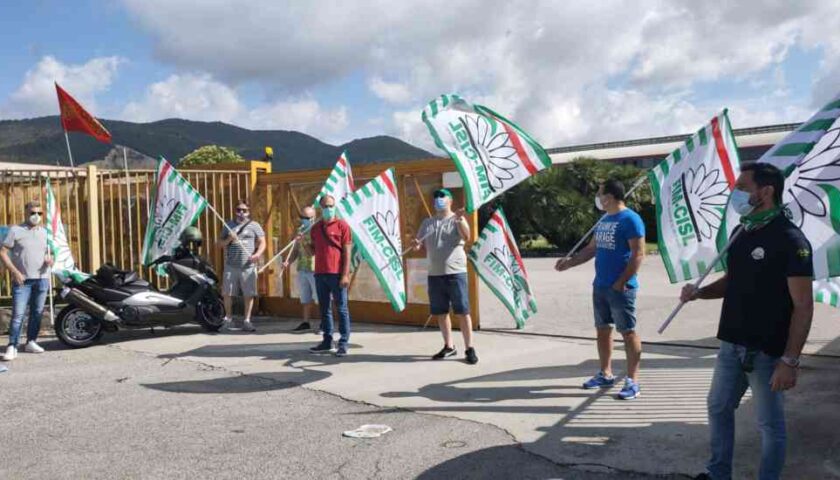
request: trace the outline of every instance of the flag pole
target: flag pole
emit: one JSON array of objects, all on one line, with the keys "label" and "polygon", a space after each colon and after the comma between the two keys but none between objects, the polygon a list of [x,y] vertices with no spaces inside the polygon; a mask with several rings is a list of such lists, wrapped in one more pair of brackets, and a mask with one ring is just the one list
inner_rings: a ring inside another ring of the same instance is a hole
[{"label": "flag pole", "polygon": [[288,252],[291,254],[291,250],[295,245],[297,241],[297,238],[295,238],[276,254],[262,267],[258,270],[258,274],[263,272],[270,265],[284,254]]},{"label": "flag pole", "polygon": [[133,245],[134,241],[133,234],[133,225],[131,211],[131,198],[130,179],[127,158],[126,146],[123,146],[123,155],[126,184],[127,203],[128,211],[129,246],[130,260],[130,269],[134,270],[133,260],[134,262],[133,252],[134,254]]},{"label": "flag pole", "polygon": [[[562,261],[566,261],[571,258],[595,230],[598,225],[606,216],[604,213],[599,219],[582,237],[566,255]],[[644,174],[638,179],[636,181],[626,193],[625,197],[629,196],[637,189],[648,179],[647,174]]]},{"label": "flag pole", "polygon": [[[728,251],[736,238],[740,235],[744,228],[741,228],[733,233],[731,237],[728,240],[724,248],[720,251],[716,257],[709,265],[701,277],[696,280],[693,285],[695,289],[699,289],[700,286],[707,277],[714,269],[716,265]],[[658,334],[662,334],[687,302],[681,301],[679,303],[658,329]]]},{"label": "flag pole", "polygon": [[[432,228],[421,237],[416,239],[421,243],[433,234],[436,229]],[[413,245],[402,251],[401,256],[403,257],[418,247],[417,245]],[[447,219],[447,223],[452,223],[457,216],[452,216]],[[432,216],[428,218],[433,218]]]},{"label": "flag pole", "polygon": [[[265,269],[280,257],[296,244],[297,240],[297,236],[291,241],[282,249],[269,260],[257,273],[262,273]],[[303,235],[309,232],[314,224],[310,223],[310,225],[299,233],[299,235]],[[288,253],[291,254],[291,252]]]},{"label": "flag pole", "polygon": [[[207,201],[207,208],[213,213],[214,213],[217,218],[222,224],[225,229],[231,234],[235,234],[232,228],[228,225],[226,221],[211,204]],[[247,251],[244,245],[241,240],[237,236],[237,242],[239,246],[244,250],[242,251]]]},{"label": "flag pole", "polygon": [[70,147],[69,136],[67,131],[65,128],[64,133],[64,134],[66,142],[66,147],[67,147],[70,164],[72,168],[75,168],[74,162],[71,149]]},{"label": "flag pole", "polygon": [[49,298],[50,320],[50,325],[54,327],[55,325],[54,321],[55,317],[54,306],[54,294],[53,289],[54,291],[53,269],[52,264],[49,269]]}]

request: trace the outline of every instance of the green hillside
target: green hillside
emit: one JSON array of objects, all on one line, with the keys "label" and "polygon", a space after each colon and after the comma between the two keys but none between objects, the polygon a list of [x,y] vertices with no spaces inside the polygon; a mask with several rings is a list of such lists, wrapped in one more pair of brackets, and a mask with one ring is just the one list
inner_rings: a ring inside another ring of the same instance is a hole
[{"label": "green hillside", "polygon": [[[169,119],[148,123],[138,123],[110,120],[101,120],[111,133],[115,144],[127,146],[142,154],[155,158],[161,155],[174,161],[203,145],[216,144],[232,148],[248,159],[261,159],[265,145],[274,148],[273,171],[284,171],[332,167],[342,150],[347,148],[352,164],[357,164],[399,161],[431,157],[430,153],[392,137],[380,136],[355,140],[345,145],[330,145],[301,132],[273,130],[250,130],[219,122],[202,122],[174,119]],[[29,163],[69,165],[63,132],[57,116],[19,120],[0,120],[0,161]],[[76,164],[102,160],[112,148],[85,135],[70,133],[70,139]]]}]

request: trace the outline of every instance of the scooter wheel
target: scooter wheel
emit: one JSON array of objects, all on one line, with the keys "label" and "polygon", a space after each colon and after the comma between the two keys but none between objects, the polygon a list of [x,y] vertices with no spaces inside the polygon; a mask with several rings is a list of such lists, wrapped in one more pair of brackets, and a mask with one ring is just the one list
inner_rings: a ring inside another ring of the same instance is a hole
[{"label": "scooter wheel", "polygon": [[221,298],[215,295],[207,295],[196,306],[196,320],[206,331],[217,332],[222,327],[225,315],[225,308]]},{"label": "scooter wheel", "polygon": [[103,333],[103,327],[101,321],[77,306],[73,305],[68,305],[58,314],[54,328],[59,340],[64,344],[72,348],[85,348],[97,343]]}]

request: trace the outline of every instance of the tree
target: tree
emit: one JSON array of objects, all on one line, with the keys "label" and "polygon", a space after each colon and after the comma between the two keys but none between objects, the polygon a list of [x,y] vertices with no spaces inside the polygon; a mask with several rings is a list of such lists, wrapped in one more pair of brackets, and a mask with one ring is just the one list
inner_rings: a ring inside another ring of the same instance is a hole
[{"label": "tree", "polygon": [[[520,242],[525,235],[539,234],[552,244],[562,249],[571,248],[603,214],[598,212],[594,204],[594,199],[600,183],[610,178],[615,178],[623,182],[628,189],[644,172],[636,167],[615,165],[609,162],[590,158],[578,158],[567,164],[555,165],[531,178],[505,194],[499,203],[504,207],[512,229],[517,235]],[[627,200],[628,206],[639,212],[645,221],[649,238],[655,238],[655,214],[649,189],[642,185]]]},{"label": "tree", "polygon": [[195,150],[180,159],[179,166],[207,165],[212,164],[241,162],[245,160],[237,152],[230,148],[216,145],[206,145]]}]

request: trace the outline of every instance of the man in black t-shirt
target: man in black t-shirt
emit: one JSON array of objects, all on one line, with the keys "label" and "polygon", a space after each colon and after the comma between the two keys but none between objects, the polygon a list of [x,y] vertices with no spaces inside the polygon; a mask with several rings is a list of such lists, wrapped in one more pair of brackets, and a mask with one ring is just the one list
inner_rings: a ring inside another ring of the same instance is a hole
[{"label": "man in black t-shirt", "polygon": [[708,411],[711,439],[711,458],[704,473],[698,479],[731,479],[734,443],[734,413],[748,385],[752,392],[762,438],[762,451],[759,479],[775,479],[780,477],[784,462],[786,439],[782,392],[796,386],[799,358],[809,332],[813,313],[812,281],[813,273],[811,245],[800,230],[785,217],[782,202],[784,177],[780,170],[766,162],[744,165],[729,204],[742,215],[741,223],[732,234],[734,239],[727,254],[727,272],[722,278],[703,288],[686,285],[681,293],[681,300],[724,298],[717,337],[722,341],[708,398]]}]

